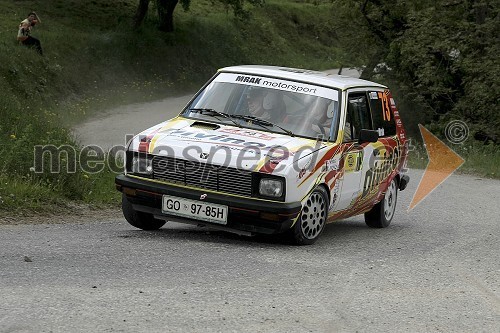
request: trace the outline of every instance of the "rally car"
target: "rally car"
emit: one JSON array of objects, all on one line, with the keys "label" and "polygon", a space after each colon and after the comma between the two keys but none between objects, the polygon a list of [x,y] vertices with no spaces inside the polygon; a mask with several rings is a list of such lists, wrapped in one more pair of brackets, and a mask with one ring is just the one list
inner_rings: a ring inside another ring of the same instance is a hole
[{"label": "rally car", "polygon": [[408,144],[396,104],[387,87],[376,83],[344,76],[307,70],[266,66],[235,66],[220,69],[191,100],[178,116],[152,127],[133,138],[127,147],[125,173],[116,177],[116,188],[122,192],[122,207],[125,218],[132,226],[146,230],[160,229],[167,221],[201,224],[242,234],[286,234],[297,244],[311,244],[316,241],[328,223],[363,213],[367,225],[376,228],[388,227],[394,215],[398,191],[404,190],[409,180],[405,167],[408,153]]}]

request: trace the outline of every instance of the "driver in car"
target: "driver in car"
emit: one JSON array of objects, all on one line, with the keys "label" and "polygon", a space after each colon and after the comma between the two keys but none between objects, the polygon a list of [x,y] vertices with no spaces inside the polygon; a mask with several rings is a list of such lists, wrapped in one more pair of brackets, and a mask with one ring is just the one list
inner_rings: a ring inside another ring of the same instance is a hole
[{"label": "driver in car", "polygon": [[261,119],[268,120],[271,118],[270,112],[264,108],[264,101],[265,93],[264,89],[260,89],[256,88],[258,89],[253,89],[249,91],[248,96],[248,110],[251,116],[257,117]]},{"label": "driver in car", "polygon": [[258,118],[263,120],[270,121],[276,123],[280,123],[283,119],[285,112],[285,105],[283,101],[282,96],[277,92],[271,89],[255,88],[250,90],[248,94],[248,108],[250,115]]}]

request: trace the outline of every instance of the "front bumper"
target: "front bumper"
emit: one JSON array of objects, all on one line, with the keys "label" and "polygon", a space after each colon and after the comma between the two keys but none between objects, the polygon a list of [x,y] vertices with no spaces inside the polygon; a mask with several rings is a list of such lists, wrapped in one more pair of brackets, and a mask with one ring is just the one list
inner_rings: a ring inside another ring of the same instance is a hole
[{"label": "front bumper", "polygon": [[[118,175],[115,179],[116,188],[124,194],[135,210],[152,214],[160,218],[179,222],[192,223],[197,220],[163,214],[162,209],[162,195],[169,195],[194,200],[200,200],[200,196],[207,195],[202,202],[208,202],[225,205],[229,207],[228,219],[227,224],[222,228],[237,230],[252,233],[275,234],[285,232],[292,226],[302,207],[300,202],[286,203],[240,197],[219,193],[207,192],[202,189],[191,189],[124,175]],[[204,221],[199,221],[200,224],[212,225],[217,228],[221,226]]]}]

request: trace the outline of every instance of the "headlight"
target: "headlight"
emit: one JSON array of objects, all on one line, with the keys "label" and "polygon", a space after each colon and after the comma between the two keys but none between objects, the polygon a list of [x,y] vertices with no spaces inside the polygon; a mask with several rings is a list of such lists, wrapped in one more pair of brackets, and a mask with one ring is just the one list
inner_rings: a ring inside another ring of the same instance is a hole
[{"label": "headlight", "polygon": [[133,173],[145,174],[150,175],[153,173],[152,163],[152,159],[140,156],[134,156],[132,160],[131,171]]},{"label": "headlight", "polygon": [[281,197],[283,193],[283,182],[282,180],[267,178],[263,178],[260,180],[259,187],[259,191],[260,195],[272,197]]}]

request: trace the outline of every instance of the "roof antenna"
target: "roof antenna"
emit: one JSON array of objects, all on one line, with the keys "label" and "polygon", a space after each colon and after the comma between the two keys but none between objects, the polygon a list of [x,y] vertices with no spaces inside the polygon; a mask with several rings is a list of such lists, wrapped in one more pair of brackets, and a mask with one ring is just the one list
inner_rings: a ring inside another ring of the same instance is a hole
[{"label": "roof antenna", "polygon": [[338,71],[338,75],[341,75],[343,68],[342,66],[341,66]]}]

